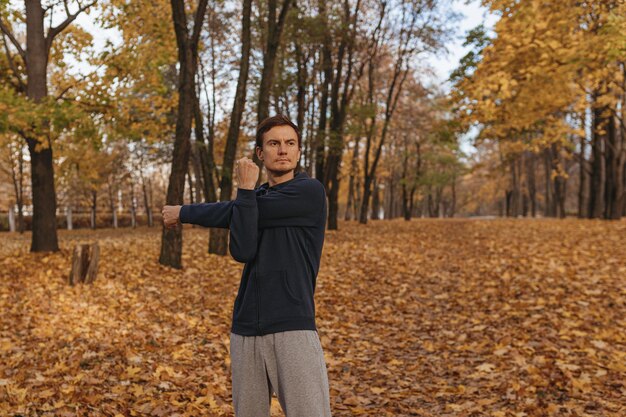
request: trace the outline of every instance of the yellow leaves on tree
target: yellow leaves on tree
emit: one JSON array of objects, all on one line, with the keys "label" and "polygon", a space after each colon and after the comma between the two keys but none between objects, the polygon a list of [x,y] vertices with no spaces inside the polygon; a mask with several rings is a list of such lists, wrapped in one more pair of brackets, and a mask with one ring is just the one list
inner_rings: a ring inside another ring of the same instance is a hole
[{"label": "yellow leaves on tree", "polygon": [[[614,108],[623,92],[623,73],[618,65],[626,59],[626,35],[625,25],[626,7],[623,2],[615,2],[614,7],[603,1],[577,2],[573,0],[554,2],[530,0],[522,2],[500,1],[485,1],[492,11],[502,16],[494,28],[496,35],[482,52],[482,58],[472,74],[458,81],[453,95],[462,110],[460,114],[466,124],[479,123],[485,125],[479,137],[503,140],[523,140],[528,149],[562,141],[569,135],[580,135],[585,133],[575,127],[576,123],[564,123],[565,113],[582,114],[589,105],[587,95],[594,91],[598,93],[598,106],[604,105]],[[522,133],[529,133],[522,138]]]}]

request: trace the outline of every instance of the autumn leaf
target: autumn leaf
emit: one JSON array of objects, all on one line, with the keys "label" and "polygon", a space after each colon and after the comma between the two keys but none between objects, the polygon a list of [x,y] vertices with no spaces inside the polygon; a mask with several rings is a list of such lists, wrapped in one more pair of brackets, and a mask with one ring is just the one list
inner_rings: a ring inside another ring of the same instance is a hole
[{"label": "autumn leaf", "polygon": [[[626,301],[622,279],[626,261],[622,246],[614,244],[626,233],[626,224],[579,221],[504,219],[485,221],[457,219],[415,219],[374,222],[365,228],[350,222],[341,223],[340,231],[327,234],[315,296],[318,328],[328,372],[333,416],[467,415],[510,416],[556,415],[564,409],[572,413],[619,417],[626,390],[623,384],[626,360],[622,345]],[[160,230],[141,229],[131,230],[99,230],[89,235],[101,245],[101,270],[93,285],[67,286],[72,246],[85,239],[80,231],[61,233],[61,251],[44,255],[29,252],[28,238],[8,234],[0,248],[0,325],[11,332],[0,333],[0,415],[27,414],[37,408],[59,416],[74,415],[76,408],[107,406],[108,415],[186,415],[232,416],[229,344],[230,320],[243,266],[230,258],[206,254],[206,232],[200,229],[184,229],[184,253],[188,255],[182,271],[158,265]],[[271,406],[273,416],[283,415],[275,396]],[[567,276],[552,266],[567,265]]]}]

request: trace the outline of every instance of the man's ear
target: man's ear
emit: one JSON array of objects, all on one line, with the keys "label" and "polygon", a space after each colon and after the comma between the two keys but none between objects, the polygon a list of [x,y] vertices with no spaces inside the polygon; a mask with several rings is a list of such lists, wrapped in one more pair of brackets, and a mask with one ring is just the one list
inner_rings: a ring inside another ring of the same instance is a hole
[{"label": "man's ear", "polygon": [[256,145],[255,150],[256,154],[258,159],[262,161],[263,160],[262,155],[263,157],[263,152],[261,148],[257,146]]}]

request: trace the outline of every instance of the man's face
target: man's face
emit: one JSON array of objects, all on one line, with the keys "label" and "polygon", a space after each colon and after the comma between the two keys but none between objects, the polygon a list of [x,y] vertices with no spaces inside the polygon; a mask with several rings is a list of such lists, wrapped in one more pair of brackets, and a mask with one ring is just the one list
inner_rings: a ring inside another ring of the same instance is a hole
[{"label": "man's face", "polygon": [[300,158],[300,152],[297,135],[295,131],[291,126],[284,125],[274,127],[263,135],[263,145],[262,149],[257,147],[257,155],[263,162],[266,169],[279,175],[291,171],[295,169]]}]

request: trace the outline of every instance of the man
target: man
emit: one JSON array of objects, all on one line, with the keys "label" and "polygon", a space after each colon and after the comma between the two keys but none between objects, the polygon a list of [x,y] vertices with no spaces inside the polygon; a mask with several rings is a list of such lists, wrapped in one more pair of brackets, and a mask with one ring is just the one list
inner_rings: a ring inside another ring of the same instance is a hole
[{"label": "man", "polygon": [[294,173],[301,154],[301,138],[298,128],[285,116],[279,115],[264,119],[257,128],[255,152],[267,171],[268,182],[255,189],[259,174],[259,167],[246,156],[237,161],[238,189],[236,199],[231,201],[163,207],[165,227],[177,227],[179,222],[230,229],[229,249],[234,259],[245,264],[237,296],[234,303],[230,341],[231,369],[234,408],[236,417],[269,417],[272,392],[276,393],[286,417],[331,417],[326,365],[315,322],[314,294],[322,250],[327,216],[326,194],[323,185],[303,172]]}]

